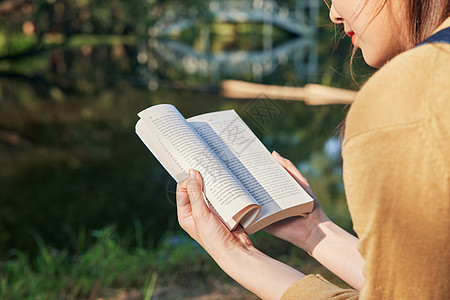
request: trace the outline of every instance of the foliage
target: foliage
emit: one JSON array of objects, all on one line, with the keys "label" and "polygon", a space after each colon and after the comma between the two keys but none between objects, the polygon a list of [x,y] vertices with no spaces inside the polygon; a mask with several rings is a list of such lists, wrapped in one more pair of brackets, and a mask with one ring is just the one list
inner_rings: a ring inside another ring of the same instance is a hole
[{"label": "foliage", "polygon": [[[58,250],[45,245],[40,237],[36,235],[36,241],[39,246],[39,254],[34,258],[29,257],[21,251],[17,251],[12,259],[0,263],[0,270],[2,277],[0,285],[0,299],[64,299],[85,298],[103,294],[107,288],[139,288],[144,292],[147,298],[152,294],[158,273],[164,272],[164,276],[158,277],[164,280],[170,272],[165,267],[173,268],[174,263],[168,259],[164,260],[165,249],[161,247],[157,252],[138,247],[127,249],[119,240],[112,228],[90,232],[96,240],[91,246],[75,255],[69,255],[66,250]],[[178,268],[185,268],[181,261],[174,261]]]},{"label": "foliage", "polygon": [[[137,289],[146,300],[163,287],[184,286],[201,290],[214,285],[205,274],[221,279],[227,278],[201,249],[180,233],[176,221],[174,205],[170,195],[169,177],[133,133],[137,112],[148,106],[163,102],[175,104],[186,117],[210,111],[233,108],[243,116],[250,101],[223,99],[218,93],[218,83],[225,78],[253,80],[253,73],[210,76],[191,74],[181,67],[186,59],[176,54],[173,62],[164,60],[151,46],[165,40],[148,38],[148,29],[164,16],[198,18],[202,20],[193,30],[182,32],[177,39],[201,52],[204,48],[199,36],[205,25],[210,33],[208,49],[212,51],[260,51],[263,43],[260,24],[209,24],[206,1],[152,0],[111,1],[95,0],[5,0],[0,7],[0,174],[0,298],[14,299],[83,298],[107,295],[111,289]],[[346,115],[342,106],[311,107],[299,102],[277,101],[284,114],[272,119],[261,128],[249,123],[270,150],[276,150],[299,166],[309,180],[326,211],[334,221],[351,231],[351,222],[346,207],[339,162],[325,153],[324,145],[336,132],[336,128]],[[320,70],[315,82],[354,89],[358,86],[350,80],[348,40],[336,45],[334,27],[320,25],[317,47]],[[252,240],[265,252],[307,272],[323,272],[304,254],[283,242],[258,232]],[[259,79],[264,83],[284,85],[302,85],[304,81],[297,79],[294,66],[289,59],[287,65]],[[273,30],[275,44],[289,38],[284,32]],[[20,8],[5,11],[3,3],[23,4]],[[320,24],[330,23],[323,9]],[[152,79],[157,81],[156,87],[150,85]]]},{"label": "foliage", "polygon": [[[182,296],[193,296],[211,292],[218,281],[223,285],[235,285],[231,279],[225,275],[199,245],[183,234],[167,234],[163,242],[155,249],[139,246],[139,238],[133,242],[120,239],[113,228],[109,227],[100,230],[94,230],[89,233],[94,238],[94,242],[72,255],[66,250],[59,250],[45,244],[40,236],[36,235],[35,239],[40,251],[34,258],[21,251],[15,251],[8,260],[0,261],[0,299],[83,299],[87,298],[112,297],[122,291],[135,291],[134,295],[142,299],[149,299],[154,295],[164,298],[178,298]],[[255,245],[276,258],[307,271],[324,273],[324,269],[315,262],[304,263],[309,255],[295,250],[286,243],[262,233],[258,233],[253,238]],[[327,277],[333,282],[343,283],[329,273],[325,272]],[[79,235],[79,243],[83,245],[86,233]],[[242,290],[240,298],[253,298]]]},{"label": "foliage", "polygon": [[182,1],[172,0],[168,1],[160,0],[133,0],[125,1],[115,0],[111,1],[101,0],[40,0],[36,1],[24,0],[15,1],[7,0],[0,8],[0,16],[2,20],[0,27],[0,56],[14,56],[34,53],[40,50],[49,48],[48,36],[59,36],[62,42],[74,35],[120,35],[147,36],[150,27],[165,14],[177,11],[190,12],[189,17],[197,17],[200,13],[207,21],[207,11],[202,0],[189,1],[189,5]]}]

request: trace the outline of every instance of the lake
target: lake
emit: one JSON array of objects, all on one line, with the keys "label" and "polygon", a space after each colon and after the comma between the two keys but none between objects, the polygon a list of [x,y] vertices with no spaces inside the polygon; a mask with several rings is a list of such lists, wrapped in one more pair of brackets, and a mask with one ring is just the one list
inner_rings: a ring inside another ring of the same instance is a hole
[{"label": "lake", "polygon": [[[317,83],[352,89],[358,88],[349,75],[347,42],[334,47],[334,29],[326,28],[307,38],[283,36],[264,42],[264,36],[238,35],[218,35],[211,28],[192,37],[168,38],[116,37],[107,39],[78,36],[79,42],[69,47],[60,46],[1,63],[0,87],[0,256],[8,256],[15,249],[34,252],[39,235],[48,244],[57,248],[77,249],[80,242],[79,236],[109,226],[115,227],[123,238],[133,241],[136,231],[142,232],[148,245],[154,245],[167,234],[179,231],[173,196],[174,182],[133,132],[138,112],[146,107],[160,103],[173,103],[185,117],[218,110],[235,109],[270,150],[275,150],[293,161],[310,181],[322,205],[332,219],[349,230],[351,225],[346,207],[342,183],[339,138],[339,127],[346,114],[346,105],[307,106],[304,102],[269,99],[262,94],[259,99],[228,99],[220,95],[220,83],[227,78],[268,84],[302,86],[306,83]],[[279,114],[268,114],[260,121],[248,117],[248,106],[261,104],[262,99],[279,107]],[[216,30],[228,30],[230,25],[222,24]]]}]

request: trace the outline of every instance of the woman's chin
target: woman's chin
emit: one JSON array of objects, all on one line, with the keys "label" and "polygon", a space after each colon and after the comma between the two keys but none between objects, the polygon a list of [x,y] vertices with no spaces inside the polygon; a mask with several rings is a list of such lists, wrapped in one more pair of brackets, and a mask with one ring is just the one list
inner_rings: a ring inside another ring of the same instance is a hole
[{"label": "woman's chin", "polygon": [[388,60],[388,59],[380,57],[378,57],[374,55],[365,54],[363,50],[362,52],[364,61],[366,62],[366,64],[374,68],[381,68]]},{"label": "woman's chin", "polygon": [[372,48],[367,51],[364,50],[364,48],[361,48],[363,58],[366,63],[370,66],[374,68],[380,68],[397,55],[403,51],[395,51],[396,48],[384,49],[379,49],[381,48],[374,49]]}]

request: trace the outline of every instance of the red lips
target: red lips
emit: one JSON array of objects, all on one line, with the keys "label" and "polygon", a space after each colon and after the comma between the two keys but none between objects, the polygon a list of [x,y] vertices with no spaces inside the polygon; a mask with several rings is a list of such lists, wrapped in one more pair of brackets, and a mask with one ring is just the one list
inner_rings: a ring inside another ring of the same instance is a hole
[{"label": "red lips", "polygon": [[355,47],[355,37],[356,37],[354,32],[353,31],[344,32],[347,34],[345,35],[347,35],[351,38],[352,42],[352,43]]}]

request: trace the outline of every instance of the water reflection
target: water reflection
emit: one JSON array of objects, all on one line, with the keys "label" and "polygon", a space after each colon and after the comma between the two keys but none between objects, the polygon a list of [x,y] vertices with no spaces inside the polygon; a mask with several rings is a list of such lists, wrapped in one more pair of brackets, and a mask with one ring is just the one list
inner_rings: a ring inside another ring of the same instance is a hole
[{"label": "water reflection", "polygon": [[[134,126],[137,119],[136,113],[149,106],[160,103],[172,103],[187,117],[207,112],[233,108],[243,116],[249,101],[225,99],[216,93],[207,93],[196,90],[176,89],[171,87],[184,87],[188,84],[217,86],[223,78],[259,81],[270,84],[295,84],[341,80],[346,88],[350,79],[328,73],[331,46],[321,52],[317,44],[318,36],[277,38],[272,22],[268,19],[267,23],[262,25],[262,36],[219,36],[209,27],[200,28],[200,33],[189,39],[148,38],[110,39],[102,45],[96,44],[98,37],[91,35],[92,44],[83,37],[76,48],[60,47],[11,61],[2,62],[2,67],[8,66],[0,79],[0,256],[5,257],[8,250],[14,248],[26,250],[35,249],[36,244],[30,232],[38,232],[50,246],[76,248],[78,233],[114,225],[122,235],[129,238],[136,220],[140,220],[146,239],[156,241],[169,230],[178,230],[174,207],[168,195],[169,176],[134,134]],[[270,150],[276,150],[304,169],[324,207],[336,221],[345,220],[345,212],[335,209],[336,205],[345,206],[336,162],[335,145],[328,142],[324,152],[324,145],[343,118],[342,106],[307,107],[304,103],[279,101],[284,116],[272,120],[260,128],[247,121]],[[286,9],[281,6],[274,10],[279,17],[286,13]],[[249,1],[262,9],[267,1]],[[341,66],[346,55],[339,57]]]},{"label": "water reflection", "polygon": [[[222,1],[212,0],[203,4],[209,8],[209,18],[216,22],[235,23],[260,23],[265,25],[265,33],[268,33],[267,38],[269,38],[272,26],[276,26],[291,34],[299,36],[309,36],[317,31],[316,23],[319,14],[318,1],[314,0],[298,0],[294,1],[294,5],[285,2],[280,4],[278,1],[268,0],[234,0]],[[191,28],[196,25],[196,20],[192,16],[188,18],[183,18],[183,11],[170,11],[162,16],[150,30],[151,34],[157,36],[165,36],[178,33],[184,30]]]},{"label": "water reflection", "polygon": [[279,1],[267,0],[239,0],[221,1],[212,0],[203,3],[203,14],[195,5],[186,10],[167,9],[149,30],[149,34],[155,38],[140,44],[137,59],[142,66],[141,73],[144,79],[142,83],[154,91],[166,77],[170,69],[201,82],[216,85],[224,78],[233,78],[256,82],[266,82],[268,77],[277,76],[279,81],[291,84],[301,84],[318,81],[317,25],[319,14],[318,2],[314,0]]},{"label": "water reflection", "polygon": [[2,90],[13,88],[17,97],[0,101],[0,128],[29,142],[25,144],[15,144],[4,135],[0,137],[0,178],[0,252],[4,253],[11,248],[34,249],[36,245],[29,230],[37,231],[49,245],[57,247],[76,247],[76,237],[81,230],[99,229],[108,225],[115,225],[120,233],[131,238],[135,220],[140,220],[147,241],[156,241],[168,230],[178,230],[174,207],[167,189],[170,177],[134,134],[134,125],[137,120],[136,113],[148,106],[163,102],[173,104],[187,117],[206,112],[234,108],[239,113],[271,150],[275,149],[296,163],[306,161],[310,163],[311,182],[317,186],[316,193],[322,198],[335,198],[335,187],[340,178],[332,172],[332,165],[323,153],[323,145],[343,117],[341,106],[310,107],[300,102],[279,101],[284,116],[266,122],[262,128],[254,126],[244,113],[250,101],[244,100],[226,100],[215,94],[192,91],[179,91],[162,88],[153,92],[122,82],[117,82],[93,93],[75,94],[65,94],[64,100],[47,100],[46,96],[32,93],[33,84],[13,81],[1,81]]},{"label": "water reflection", "polygon": [[[146,65],[146,75],[149,79],[149,86],[157,79],[154,75],[158,73],[158,67],[168,64],[181,70],[189,75],[194,75],[203,78],[208,78],[208,82],[218,84],[222,78],[244,78],[249,81],[260,82],[265,78],[276,73],[285,74],[284,69],[293,67],[296,78],[300,81],[313,82],[317,81],[318,67],[318,62],[316,46],[316,39],[312,38],[293,38],[276,45],[258,50],[246,51],[241,50],[213,52],[207,50],[201,52],[180,41],[172,40],[150,40],[147,47],[140,45],[138,54],[139,62]],[[158,57],[159,64],[147,59],[149,57]]]}]

